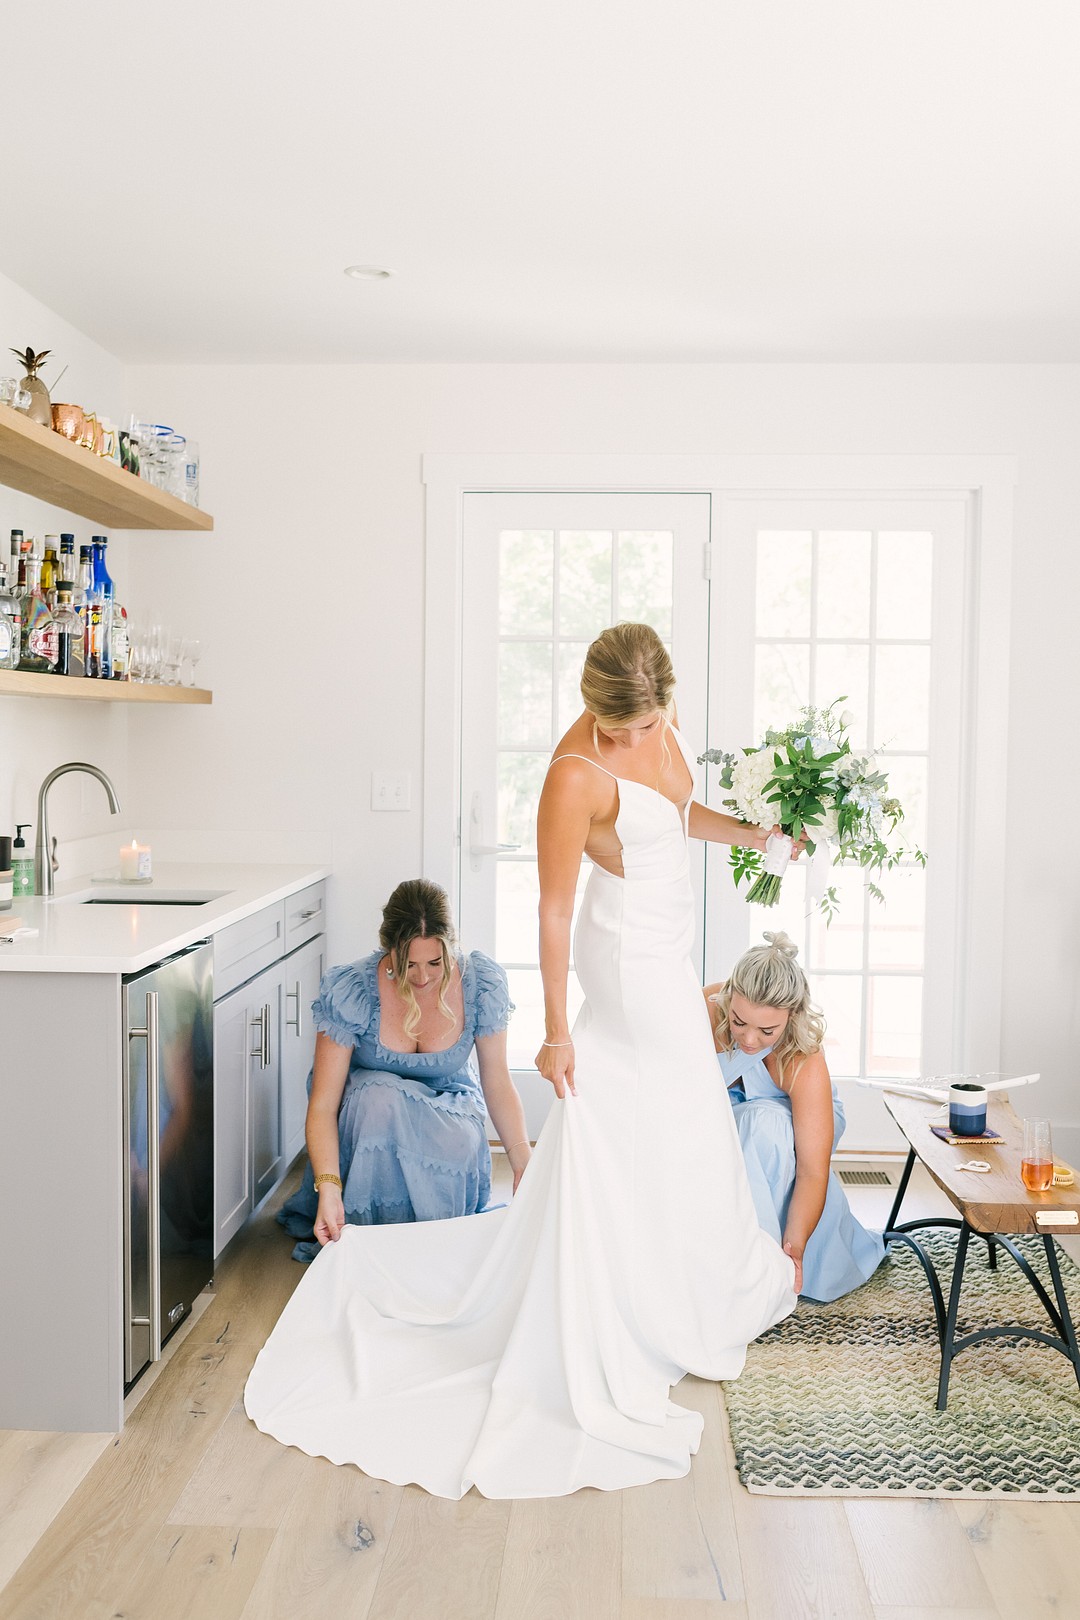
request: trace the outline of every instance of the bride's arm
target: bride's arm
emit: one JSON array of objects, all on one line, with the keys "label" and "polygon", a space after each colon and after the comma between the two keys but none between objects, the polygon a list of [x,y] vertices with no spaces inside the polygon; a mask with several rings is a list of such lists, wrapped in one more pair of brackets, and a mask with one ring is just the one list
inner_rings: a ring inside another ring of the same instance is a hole
[{"label": "bride's arm", "polygon": [[688,822],[689,836],[700,840],[763,850],[770,834],[759,827],[744,823],[731,815],[713,810],[695,801],[690,806]]},{"label": "bride's arm", "polygon": [[540,1073],[553,1084],[557,1097],[563,1098],[568,1090],[575,1094],[573,1046],[570,1037],[566,1003],[570,950],[570,934],[578,875],[594,812],[590,801],[591,777],[597,774],[584,764],[569,759],[547,774],[537,813],[537,845],[540,889],[539,922],[540,965],[545,997],[545,1041],[534,1060]]}]

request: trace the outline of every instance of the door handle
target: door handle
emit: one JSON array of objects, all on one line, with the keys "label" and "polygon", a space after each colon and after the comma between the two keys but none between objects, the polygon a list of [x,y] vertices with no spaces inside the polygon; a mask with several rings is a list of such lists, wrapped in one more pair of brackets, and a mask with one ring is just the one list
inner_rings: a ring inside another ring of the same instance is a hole
[{"label": "door handle", "polygon": [[470,808],[469,828],[470,836],[468,851],[472,872],[479,872],[481,859],[486,856],[495,856],[505,852],[513,852],[521,848],[519,844],[503,843],[487,844],[484,840],[484,815],[482,794],[477,790],[473,795]]},{"label": "door handle", "polygon": [[286,1017],[285,1028],[294,1030],[298,1038],[302,1038],[301,982],[297,980],[293,990],[286,990],[286,1000],[295,996],[296,1006],[295,1020]]},{"label": "door handle", "polygon": [[129,1039],[145,1038],[147,1042],[147,1187],[149,1224],[149,1318],[131,1318],[132,1326],[150,1326],[150,1360],[155,1362],[161,1359],[161,1269],[160,1242],[160,1075],[159,1052],[159,1012],[157,991],[146,991],[145,996],[145,1028],[129,1030]]},{"label": "door handle", "polygon": [[269,1032],[270,1018],[270,1008],[268,1004],[264,1004],[258,1017],[251,1020],[251,1028],[260,1030],[260,1038],[257,1047],[250,1053],[250,1057],[258,1057],[260,1061],[260,1067],[264,1069],[270,1065],[270,1036]]}]

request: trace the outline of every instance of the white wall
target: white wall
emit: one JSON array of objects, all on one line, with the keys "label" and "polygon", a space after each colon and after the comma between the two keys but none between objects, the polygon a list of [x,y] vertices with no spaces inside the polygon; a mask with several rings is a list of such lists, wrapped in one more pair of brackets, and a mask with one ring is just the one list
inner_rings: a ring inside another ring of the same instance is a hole
[{"label": "white wall", "polygon": [[[192,432],[202,444],[204,505],[216,515],[216,534],[205,542],[139,543],[132,594],[166,594],[178,624],[199,625],[207,648],[200,677],[216,691],[212,711],[185,711],[166,729],[153,711],[131,716],[139,823],[194,836],[206,828],[225,851],[326,858],[336,869],[331,954],[340,960],[371,946],[382,900],[395,880],[415,872],[419,863],[423,641],[423,453],[437,451],[1003,453],[1019,457],[1012,620],[1011,778],[1008,796],[1006,1002],[1002,1014],[1004,1064],[1043,1070],[1042,1106],[1073,1128],[1069,1150],[1080,1155],[1080,1109],[1072,1070],[1079,1023],[1076,928],[1080,909],[1080,864],[1052,849],[1071,834],[1069,807],[1080,795],[1080,758],[1062,721],[1072,708],[1077,661],[1074,602],[1080,597],[1080,553],[1074,537],[1080,505],[1080,368],[1073,366],[387,366],[142,368],[131,375],[133,405]],[[378,767],[413,772],[412,812],[391,815],[370,811],[370,772]]]},{"label": "white wall", "polygon": [[[103,789],[88,776],[73,776],[58,783],[50,795],[50,824],[59,839],[62,876],[80,871],[79,852],[64,847],[73,841],[108,833],[108,848],[123,835],[131,792],[128,765],[128,726],[124,706],[4,696],[0,701],[0,833],[13,832],[16,822],[35,822],[37,789],[48,770],[65,761],[86,759],[108,772],[117,789],[124,814],[113,820]],[[22,376],[22,368],[8,348],[50,349],[51,357],[41,372],[48,387],[59,378],[54,401],[74,401],[118,421],[126,419],[124,374],[121,363],[7,278],[0,277],[0,375]],[[10,528],[17,527],[37,537],[64,531],[75,532],[77,547],[101,527],[0,485],[0,547],[7,560]],[[122,601],[131,546],[137,542],[123,534],[110,535],[109,564]]]}]

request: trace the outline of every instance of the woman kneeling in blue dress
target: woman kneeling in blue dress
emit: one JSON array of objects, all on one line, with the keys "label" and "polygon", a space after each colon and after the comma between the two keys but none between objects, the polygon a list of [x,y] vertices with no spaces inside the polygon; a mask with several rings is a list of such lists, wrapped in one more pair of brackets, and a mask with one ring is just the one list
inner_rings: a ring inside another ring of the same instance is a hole
[{"label": "woman kneeling in blue dress", "polygon": [[513,1169],[515,1191],[530,1155],[522,1105],[506,1064],[506,1028],[512,1008],[504,969],[482,953],[458,954],[447,896],[435,883],[416,878],[399,884],[384,907],[379,949],[357,962],[327,971],[312,1009],[317,1038],[306,1123],[309,1162],[300,1190],[285,1203],[277,1218],[299,1242],[293,1252],[296,1260],[312,1260],[322,1244],[338,1239],[344,1226],[441,1219],[474,1214],[488,1206],[491,1188],[491,1163],[485,1124],[485,1103]]},{"label": "woman kneeling in blue dress", "polygon": [[845,1129],[845,1116],[822,1051],[824,1020],[811,1004],[809,986],[792,941],[783,933],[765,933],[767,944],[746,951],[726,982],[705,988],[720,1066],[731,1099],[759,1222],[797,1263],[796,1289],[803,1297],[822,1302],[833,1301],[867,1281],[885,1255],[882,1237],[865,1229],[855,1217],[829,1162]]}]

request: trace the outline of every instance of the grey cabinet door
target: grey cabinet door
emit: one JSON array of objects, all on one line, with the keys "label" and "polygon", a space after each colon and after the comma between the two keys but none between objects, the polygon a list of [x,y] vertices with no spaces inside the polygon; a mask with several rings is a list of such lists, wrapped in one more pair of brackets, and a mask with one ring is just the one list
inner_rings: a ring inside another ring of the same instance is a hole
[{"label": "grey cabinet door", "polygon": [[249,1028],[251,1039],[251,1055],[249,1059],[253,1197],[256,1207],[281,1178],[283,1167],[281,1124],[281,1046],[283,974],[282,965],[257,976],[245,989],[249,999]]},{"label": "grey cabinet door", "polygon": [[307,1083],[314,1055],[315,1034],[311,1021],[311,1005],[317,994],[325,964],[324,937],[320,935],[286,957],[282,963],[283,983],[283,1008],[281,1050],[281,1086],[283,1169],[287,1170],[304,1145],[304,1130],[308,1096]]},{"label": "grey cabinet door", "polygon": [[249,1103],[249,1066],[252,1043],[249,1032],[251,1002],[246,986],[220,1001],[214,1009],[215,1254],[219,1255],[253,1209],[251,1169],[252,1163]]}]

